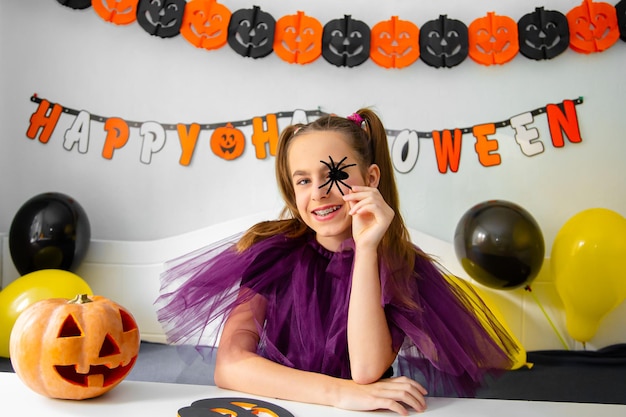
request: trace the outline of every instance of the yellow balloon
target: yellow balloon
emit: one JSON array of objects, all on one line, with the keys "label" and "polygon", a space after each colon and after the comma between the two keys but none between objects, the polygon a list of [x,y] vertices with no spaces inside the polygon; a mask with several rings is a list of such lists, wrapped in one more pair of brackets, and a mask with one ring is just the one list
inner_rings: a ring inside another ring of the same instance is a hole
[{"label": "yellow balloon", "polygon": [[50,298],[72,298],[78,294],[93,294],[89,286],[82,278],[75,274],[64,270],[54,269],[47,269],[29,273],[18,278],[5,287],[0,293],[0,356],[9,358],[9,340],[12,328],[19,315],[25,308],[38,301]]},{"label": "yellow balloon", "polygon": [[557,291],[564,305],[566,317],[566,328],[571,337],[580,342],[586,342],[594,337],[603,318],[626,299],[626,277],[624,273],[624,260],[626,256],[626,218],[615,212],[604,208],[593,208],[582,211],[570,218],[559,231],[555,238],[552,249],[550,263]]},{"label": "yellow balloon", "polygon": [[[513,358],[512,370],[518,369],[524,366],[531,368],[533,365],[527,362],[527,352],[523,346],[510,329],[502,314],[485,292],[481,290],[476,286],[467,281],[453,275],[446,275],[446,278],[454,283],[462,289],[473,301],[480,300],[486,305],[505,331],[507,332],[511,341],[513,341],[517,351]],[[476,311],[477,316],[491,336],[497,341],[498,340],[492,328],[491,320],[484,314],[479,311]],[[506,347],[501,345],[502,348]]]}]

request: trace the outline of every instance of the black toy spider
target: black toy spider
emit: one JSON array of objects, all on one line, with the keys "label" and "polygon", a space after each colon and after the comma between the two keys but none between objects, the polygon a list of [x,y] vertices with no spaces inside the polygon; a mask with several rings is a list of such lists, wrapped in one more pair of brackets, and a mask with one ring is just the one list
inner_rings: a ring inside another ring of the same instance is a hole
[{"label": "black toy spider", "polygon": [[344,157],[341,161],[339,161],[336,165],[331,156],[329,156],[330,160],[330,164],[324,161],[319,161],[329,168],[328,181],[318,187],[320,189],[324,187],[330,183],[326,194],[329,194],[334,184],[336,186],[342,195],[345,195],[338,183],[340,183],[346,187],[352,189],[350,185],[346,184],[343,180],[349,179],[349,174],[343,170],[347,168],[352,166],[356,166],[356,164],[352,164],[341,166],[341,165],[348,157]]}]

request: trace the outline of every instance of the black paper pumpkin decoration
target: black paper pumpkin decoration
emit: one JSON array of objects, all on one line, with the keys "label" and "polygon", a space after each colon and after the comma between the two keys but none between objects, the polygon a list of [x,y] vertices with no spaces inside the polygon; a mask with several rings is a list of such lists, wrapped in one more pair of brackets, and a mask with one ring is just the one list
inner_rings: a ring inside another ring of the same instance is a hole
[{"label": "black paper pumpkin decoration", "polygon": [[468,28],[463,22],[454,19],[450,19],[445,15],[440,15],[438,19],[428,21],[421,27],[419,40],[420,50],[420,58],[427,64],[436,68],[445,67],[450,68],[456,66],[466,59],[468,55]]},{"label": "black paper pumpkin decoration", "polygon": [[184,407],[178,410],[178,417],[209,417],[213,416],[218,417],[228,416],[245,417],[271,416],[278,417],[294,417],[292,413],[285,409],[277,405],[265,401],[249,398],[240,398],[228,397],[226,398],[210,398],[194,401],[190,406]]},{"label": "black paper pumpkin decoration", "polygon": [[186,0],[139,0],[137,15],[138,24],[148,33],[162,38],[170,38],[176,36],[180,33],[180,29],[186,4]]},{"label": "black paper pumpkin decoration", "polygon": [[566,16],[557,11],[550,10],[546,10],[542,7],[537,7],[535,11],[522,16],[518,22],[518,26],[519,48],[521,53],[528,58],[538,60],[551,59],[557,56],[566,50],[569,45],[569,26]]},{"label": "black paper pumpkin decoration", "polygon": [[502,64],[506,63],[512,60],[519,51],[519,47],[517,23],[510,17],[496,14],[492,12],[488,12],[486,16],[475,19],[468,28],[469,40],[469,56],[475,61],[483,65]]},{"label": "black paper pumpkin decoration", "polygon": [[611,47],[620,37],[617,21],[616,9],[611,4],[602,2],[594,2],[590,0],[584,0],[582,4],[570,10],[566,15],[569,24],[570,32],[570,47],[575,51],[581,53],[590,53],[603,51]]},{"label": "black paper pumpkin decoration", "polygon": [[256,5],[251,9],[241,9],[234,12],[231,17],[228,29],[228,43],[233,50],[244,57],[259,58],[269,55],[273,50],[274,35],[276,22],[272,15],[262,10]]},{"label": "black paper pumpkin decoration", "polygon": [[322,55],[326,61],[334,65],[352,67],[360,65],[369,58],[370,44],[370,28],[365,22],[352,19],[350,15],[345,15],[343,19],[335,19],[328,22],[324,27],[322,41]]},{"label": "black paper pumpkin decoration", "polygon": [[620,38],[624,41],[626,41],[626,0],[623,0],[618,3],[615,6],[620,34]]},{"label": "black paper pumpkin decoration", "polygon": [[91,0],[57,0],[60,4],[71,8],[74,9],[80,10],[85,9],[91,7]]}]

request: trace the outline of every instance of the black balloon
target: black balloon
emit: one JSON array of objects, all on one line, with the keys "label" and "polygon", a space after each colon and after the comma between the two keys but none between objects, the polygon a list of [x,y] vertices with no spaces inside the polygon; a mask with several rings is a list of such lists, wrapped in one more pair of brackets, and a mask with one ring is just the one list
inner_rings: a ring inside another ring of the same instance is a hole
[{"label": "black balloon", "polygon": [[89,220],[82,206],[75,199],[60,193],[50,192],[35,196],[22,205],[14,217],[9,234],[9,247],[11,256],[16,268],[21,275],[44,269],[58,269],[73,271],[80,265],[87,251],[90,241],[91,233]]},{"label": "black balloon", "polygon": [[454,238],[455,253],[467,273],[478,282],[486,286],[497,289],[513,289],[529,285],[539,272],[543,263],[545,252],[543,235],[535,219],[523,208],[513,203],[500,200],[491,200],[476,205],[467,211],[462,217],[456,227]]}]

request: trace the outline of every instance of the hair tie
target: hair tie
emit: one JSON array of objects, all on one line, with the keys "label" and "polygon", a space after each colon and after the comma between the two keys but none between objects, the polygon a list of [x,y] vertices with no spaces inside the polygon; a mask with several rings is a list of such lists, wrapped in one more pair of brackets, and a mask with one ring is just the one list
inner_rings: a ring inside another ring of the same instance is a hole
[{"label": "hair tie", "polygon": [[357,113],[354,113],[348,116],[347,115],[347,119],[353,122],[363,130],[369,135],[369,133],[368,124],[366,120],[362,118],[362,116]]}]

